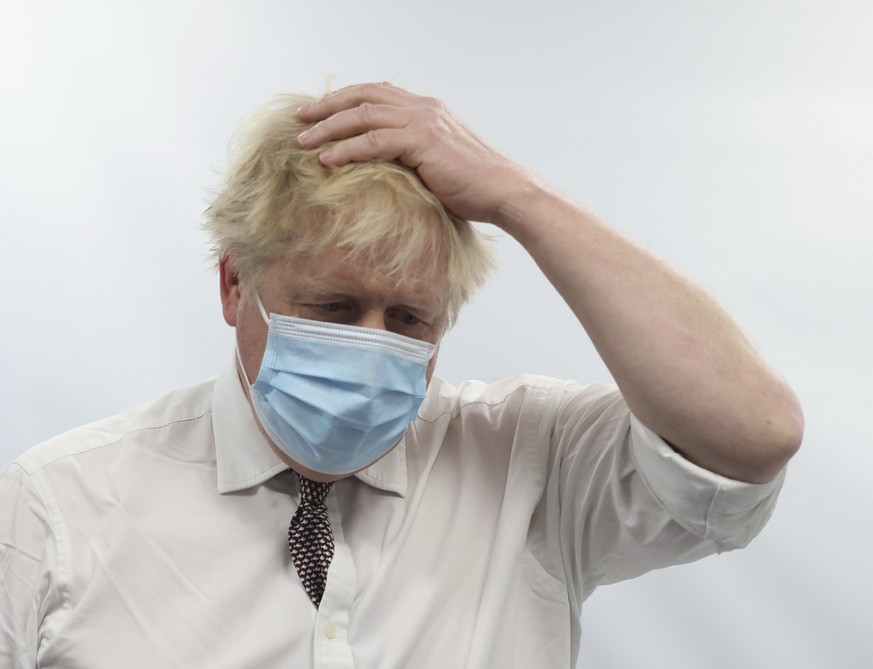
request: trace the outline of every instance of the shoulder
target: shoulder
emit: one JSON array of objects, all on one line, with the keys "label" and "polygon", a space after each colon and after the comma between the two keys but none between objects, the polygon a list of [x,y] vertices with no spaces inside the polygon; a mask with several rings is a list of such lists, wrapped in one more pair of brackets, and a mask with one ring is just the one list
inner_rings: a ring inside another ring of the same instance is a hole
[{"label": "shoulder", "polygon": [[573,381],[538,375],[520,374],[489,383],[476,380],[469,380],[455,386],[436,376],[432,380],[419,416],[426,420],[434,420],[441,415],[449,414],[454,419],[464,412],[475,411],[496,412],[510,410],[524,411],[529,410],[556,413],[617,403],[624,404],[616,386],[600,383],[582,385]]},{"label": "shoulder", "polygon": [[138,445],[159,441],[168,431],[201,423],[211,426],[212,393],[215,379],[210,379],[194,385],[173,390],[148,403],[128,409],[112,416],[72,429],[33,447],[17,458],[15,464],[28,474],[33,474],[61,460],[75,458],[97,450],[117,448],[134,443]]}]

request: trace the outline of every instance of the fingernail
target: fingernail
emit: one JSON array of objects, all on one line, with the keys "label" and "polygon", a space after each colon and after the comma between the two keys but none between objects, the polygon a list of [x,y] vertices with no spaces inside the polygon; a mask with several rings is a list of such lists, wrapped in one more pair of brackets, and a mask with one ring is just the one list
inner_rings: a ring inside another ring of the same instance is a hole
[{"label": "fingernail", "polygon": [[332,150],[327,150],[319,154],[319,158],[322,163],[326,165],[330,160],[333,156]]},{"label": "fingernail", "polygon": [[298,143],[302,145],[306,143],[311,137],[311,129],[307,129],[309,130],[304,131],[298,135],[297,139]]}]

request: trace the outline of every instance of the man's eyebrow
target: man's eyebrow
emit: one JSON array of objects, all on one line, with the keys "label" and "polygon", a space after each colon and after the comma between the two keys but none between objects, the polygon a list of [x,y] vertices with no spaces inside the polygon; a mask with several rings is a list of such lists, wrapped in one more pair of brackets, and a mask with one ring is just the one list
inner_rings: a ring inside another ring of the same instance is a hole
[{"label": "man's eyebrow", "polygon": [[308,276],[297,283],[290,291],[295,294],[306,293],[353,293],[361,289],[360,283],[346,279],[334,277],[314,277]]},{"label": "man's eyebrow", "polygon": [[293,299],[304,298],[308,298],[313,296],[350,297],[355,297],[354,292],[342,289],[322,287],[298,287],[289,291]]},{"label": "man's eyebrow", "polygon": [[[314,296],[348,299],[360,299],[365,292],[360,283],[353,280],[337,279],[331,279],[323,282],[318,280],[297,286],[290,291],[291,297],[296,301],[300,299],[308,299]],[[404,290],[395,290],[395,299],[390,301],[395,306],[441,311],[445,308],[444,299],[438,296],[424,295]]]}]

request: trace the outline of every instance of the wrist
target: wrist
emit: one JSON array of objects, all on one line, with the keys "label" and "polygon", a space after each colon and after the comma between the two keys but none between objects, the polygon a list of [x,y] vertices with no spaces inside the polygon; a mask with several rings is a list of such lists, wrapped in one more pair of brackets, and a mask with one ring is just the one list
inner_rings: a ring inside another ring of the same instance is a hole
[{"label": "wrist", "polygon": [[516,178],[506,190],[506,195],[500,200],[492,218],[489,222],[511,235],[515,236],[536,217],[537,210],[543,205],[539,204],[550,195],[544,184],[540,183],[536,178],[529,175],[524,175],[519,178]]},{"label": "wrist", "polygon": [[536,178],[528,175],[526,179],[520,179],[509,192],[508,196],[503,199],[497,209],[494,218],[490,222],[514,238],[524,246],[533,241],[547,230],[570,220],[577,221],[581,211],[577,206]]}]

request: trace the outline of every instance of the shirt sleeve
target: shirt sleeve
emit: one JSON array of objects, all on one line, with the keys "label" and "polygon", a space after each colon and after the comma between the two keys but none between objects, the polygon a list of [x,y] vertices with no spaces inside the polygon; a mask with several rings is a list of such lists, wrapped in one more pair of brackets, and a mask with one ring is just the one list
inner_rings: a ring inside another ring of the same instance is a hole
[{"label": "shirt sleeve", "polygon": [[14,465],[0,474],[0,589],[0,666],[15,669],[34,669],[37,665],[39,626],[45,611],[46,594],[51,586],[53,557],[55,552],[49,515],[31,479],[20,466]]},{"label": "shirt sleeve", "polygon": [[652,495],[667,512],[688,531],[703,539],[714,542],[720,551],[746,547],[763,527],[773,511],[777,495],[784,480],[785,469],[772,481],[762,484],[753,484],[734,480],[709,471],[685,459],[653,432],[644,426],[635,416],[630,415],[630,433],[631,455],[639,473]]},{"label": "shirt sleeve", "polygon": [[565,387],[551,434],[552,472],[550,483],[559,513],[559,537],[565,573],[572,591],[577,593],[580,604],[597,586],[634,577],[651,570],[692,561],[710,554],[744,547],[757,535],[771,515],[784,473],[767,484],[752,484],[732,480],[690,463],[632,415],[617,389],[611,386]]}]

